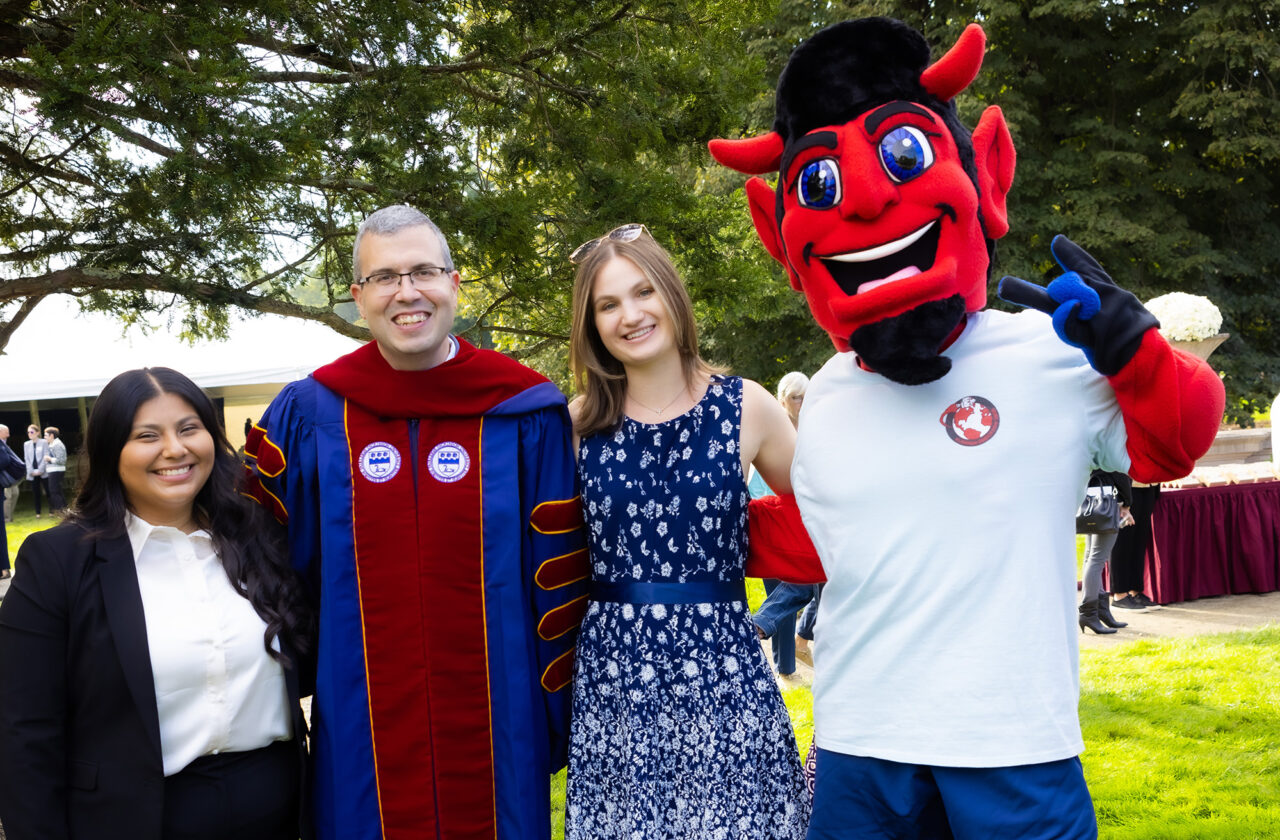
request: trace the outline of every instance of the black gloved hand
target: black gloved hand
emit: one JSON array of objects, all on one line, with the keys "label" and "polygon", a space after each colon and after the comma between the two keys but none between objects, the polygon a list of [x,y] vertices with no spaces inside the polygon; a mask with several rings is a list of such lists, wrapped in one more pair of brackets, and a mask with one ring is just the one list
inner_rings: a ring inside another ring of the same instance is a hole
[{"label": "black gloved hand", "polygon": [[1064,236],[1058,234],[1051,243],[1051,252],[1064,273],[1052,281],[1047,288],[1010,276],[1003,277],[996,291],[1000,298],[1016,305],[1033,308],[1051,315],[1055,331],[1064,342],[1082,349],[1092,367],[1104,376],[1114,376],[1134,357],[1147,330],[1159,326],[1158,320],[1129,292],[1117,286],[1092,256]]}]

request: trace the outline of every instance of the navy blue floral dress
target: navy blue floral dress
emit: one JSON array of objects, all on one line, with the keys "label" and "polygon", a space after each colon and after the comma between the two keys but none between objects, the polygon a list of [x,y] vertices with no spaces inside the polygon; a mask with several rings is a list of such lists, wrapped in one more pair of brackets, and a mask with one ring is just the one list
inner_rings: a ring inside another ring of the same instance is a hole
[{"label": "navy blue floral dress", "polygon": [[715,377],[702,400],[684,416],[651,426],[624,417],[619,430],[586,437],[580,444],[578,465],[591,544],[594,594],[581,628],[576,655],[565,830],[566,840],[687,838],[701,840],[787,840],[805,836],[810,803],[791,724],[751,622],[741,586],[747,546],[747,491],[738,448],[743,382],[737,377]]}]

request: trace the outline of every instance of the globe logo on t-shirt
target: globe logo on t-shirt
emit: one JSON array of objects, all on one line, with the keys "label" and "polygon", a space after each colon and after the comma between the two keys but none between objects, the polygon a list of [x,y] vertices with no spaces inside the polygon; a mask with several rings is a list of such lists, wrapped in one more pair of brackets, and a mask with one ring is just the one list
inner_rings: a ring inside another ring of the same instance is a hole
[{"label": "globe logo on t-shirt", "polygon": [[990,401],[979,396],[966,396],[946,408],[939,419],[952,440],[964,446],[974,446],[982,444],[990,440],[998,429],[1000,421],[998,411]]},{"label": "globe logo on t-shirt", "polygon": [[428,469],[431,475],[438,480],[445,483],[450,483],[458,481],[466,475],[469,469],[470,461],[468,453],[460,444],[450,441],[445,441],[434,446],[428,458]]},{"label": "globe logo on t-shirt", "polygon": [[397,449],[389,443],[381,442],[374,442],[363,448],[358,461],[360,472],[367,479],[376,483],[382,483],[391,479],[398,473],[401,462],[401,456]]}]

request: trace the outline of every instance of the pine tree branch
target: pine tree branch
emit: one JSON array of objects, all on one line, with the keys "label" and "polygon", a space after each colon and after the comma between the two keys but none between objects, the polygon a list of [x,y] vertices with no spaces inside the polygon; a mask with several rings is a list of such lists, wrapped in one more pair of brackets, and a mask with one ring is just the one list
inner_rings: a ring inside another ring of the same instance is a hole
[{"label": "pine tree branch", "polygon": [[6,281],[0,288],[0,305],[15,300],[59,292],[76,294],[88,291],[119,291],[171,293],[199,304],[214,306],[234,305],[247,310],[298,318],[319,322],[346,336],[360,340],[369,340],[368,329],[351,324],[329,309],[304,305],[282,299],[249,293],[240,288],[216,283],[187,281],[170,275],[100,270],[75,267]]}]

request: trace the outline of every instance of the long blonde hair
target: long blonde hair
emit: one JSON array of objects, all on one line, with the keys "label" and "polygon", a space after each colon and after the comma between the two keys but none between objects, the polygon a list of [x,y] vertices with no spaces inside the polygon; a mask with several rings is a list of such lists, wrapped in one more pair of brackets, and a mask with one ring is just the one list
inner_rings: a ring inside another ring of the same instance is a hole
[{"label": "long blonde hair", "polygon": [[633,263],[655,288],[672,325],[675,344],[680,356],[686,384],[691,385],[698,376],[722,372],[721,368],[707,363],[698,355],[697,330],[690,296],[667,252],[650,236],[642,235],[629,243],[606,238],[579,264],[573,291],[570,363],[581,400],[574,429],[582,437],[617,426],[623,416],[626,391],[626,374],[623,365],[607,350],[595,324],[593,284],[603,267],[617,256]]}]

